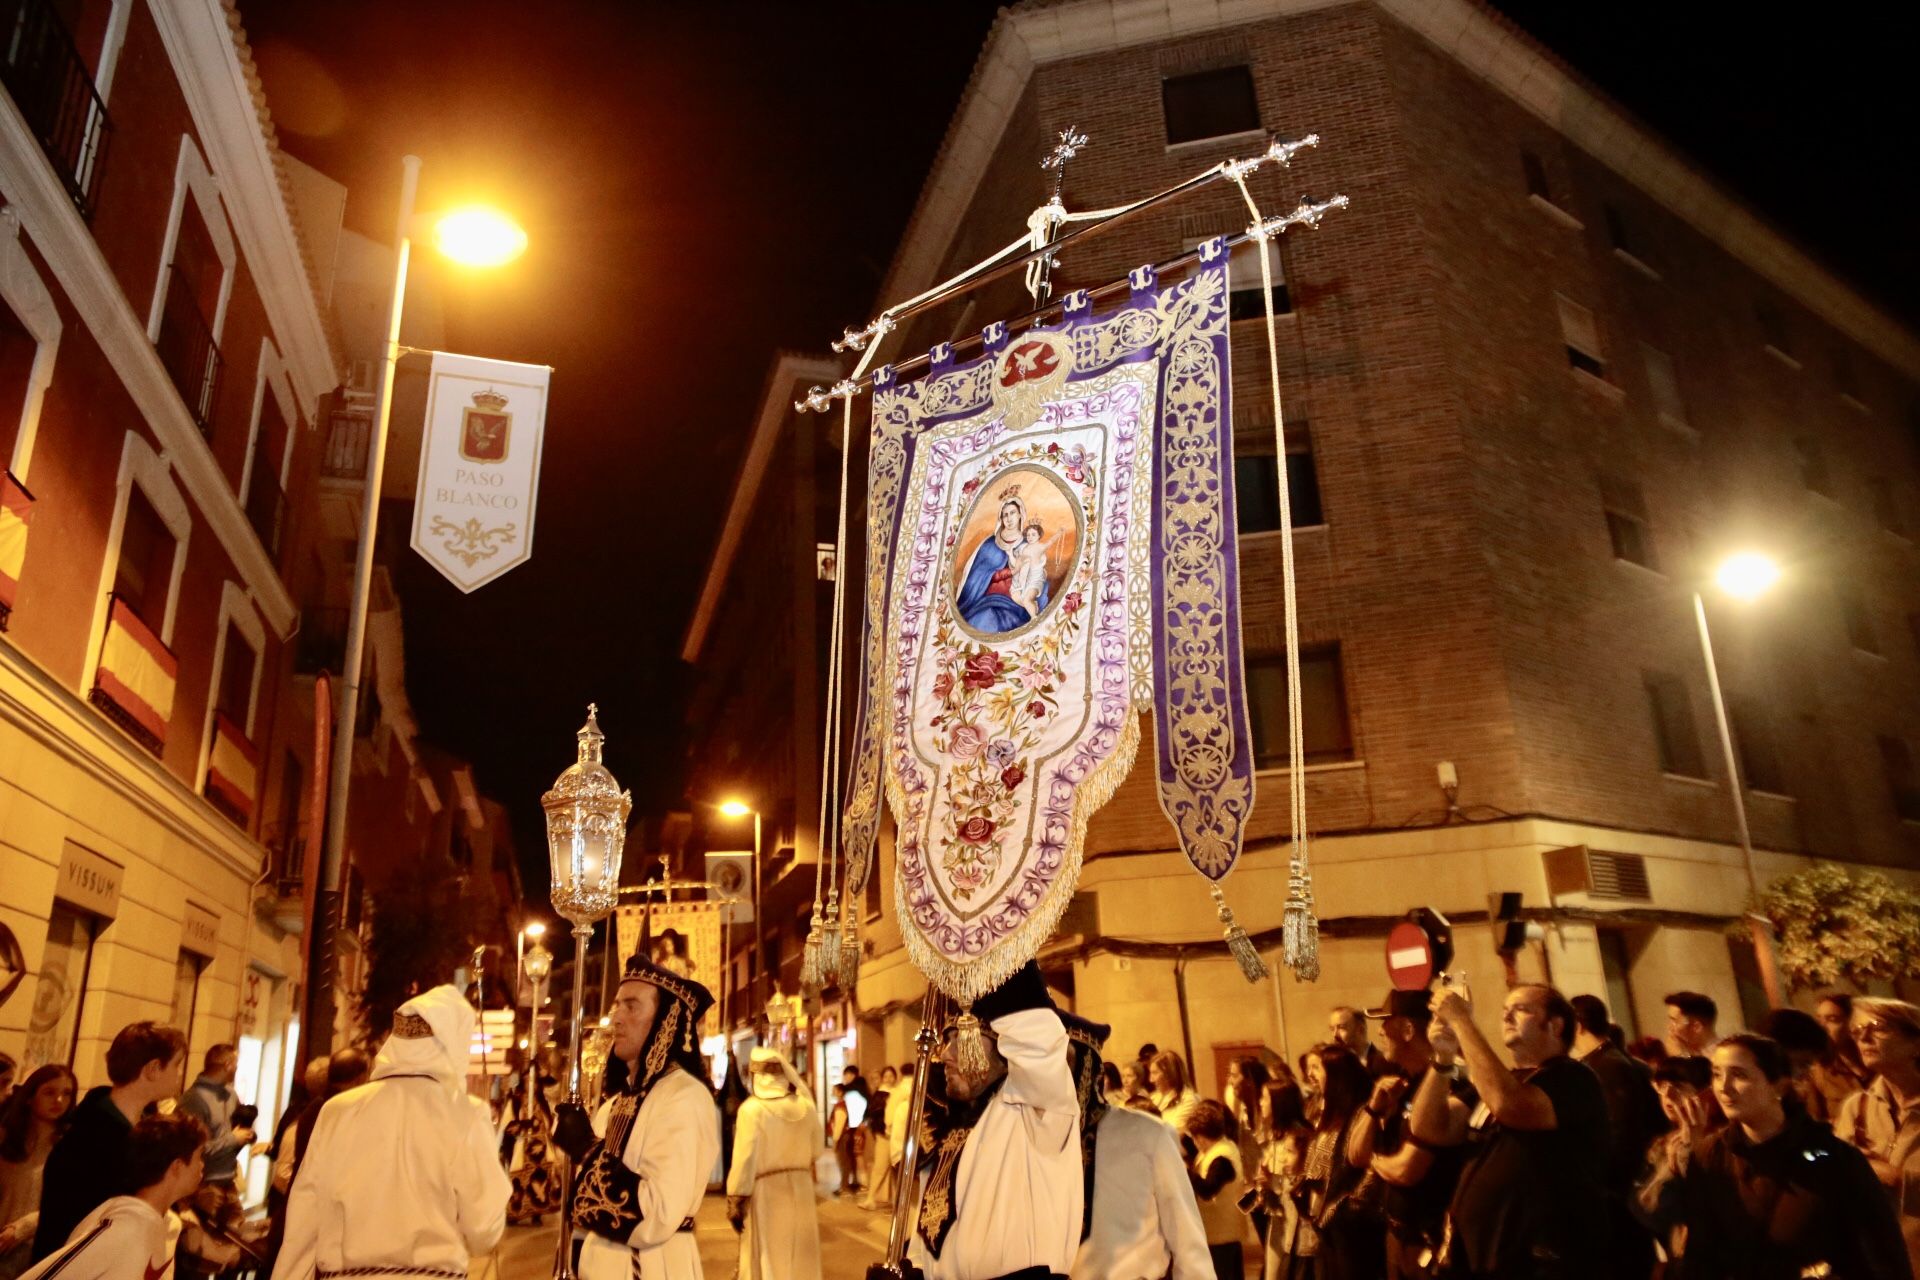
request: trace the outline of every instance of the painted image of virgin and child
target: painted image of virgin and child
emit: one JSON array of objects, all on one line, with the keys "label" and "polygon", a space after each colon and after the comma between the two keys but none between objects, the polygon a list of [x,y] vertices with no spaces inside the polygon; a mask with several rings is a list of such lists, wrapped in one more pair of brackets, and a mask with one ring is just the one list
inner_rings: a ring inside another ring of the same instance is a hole
[{"label": "painted image of virgin and child", "polygon": [[972,554],[956,595],[955,605],[963,623],[984,634],[1002,634],[1016,630],[1035,620],[1048,605],[1050,590],[1048,559],[1053,548],[1067,530],[1061,529],[1049,534],[1041,520],[1030,517],[1015,485],[1002,490],[995,529]]}]

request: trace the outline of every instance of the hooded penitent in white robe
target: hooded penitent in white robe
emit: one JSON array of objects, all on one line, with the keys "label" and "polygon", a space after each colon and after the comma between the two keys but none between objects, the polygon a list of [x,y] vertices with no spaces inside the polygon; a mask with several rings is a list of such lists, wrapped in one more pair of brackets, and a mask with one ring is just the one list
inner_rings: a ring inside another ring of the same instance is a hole
[{"label": "hooded penitent in white robe", "polygon": [[1173,1130],[1155,1116],[1123,1107],[1110,1107],[1098,1122],[1091,1232],[1081,1246],[1070,1274],[1077,1280],[1162,1280],[1170,1271],[1174,1280],[1212,1280],[1214,1270],[1199,1209]]},{"label": "hooded penitent in white robe", "polygon": [[769,1049],[753,1050],[753,1095],[739,1109],[727,1188],[729,1198],[748,1198],[737,1280],[821,1280],[820,1245],[814,1181],[814,1161],[824,1150],[823,1126],[816,1106],[786,1059]]},{"label": "hooded penitent in white robe", "polygon": [[473,1011],[456,987],[444,985],[406,1002],[395,1016],[395,1029],[377,1054],[369,1083],[325,1102],[289,1197],[286,1235],[272,1280],[324,1280],[337,1273],[377,1269],[381,1276],[465,1279],[471,1258],[493,1251],[503,1233],[509,1186],[486,1107],[464,1089],[475,1018]]},{"label": "hooded penitent in white robe", "polygon": [[[642,1219],[624,1242],[591,1232],[584,1234],[579,1270],[580,1280],[701,1280],[703,1274],[693,1231],[679,1228],[698,1211],[720,1152],[712,1090],[677,1065],[663,1072],[640,1101],[620,1159],[639,1178],[635,1192]],[[604,1102],[593,1119],[596,1135],[604,1138],[618,1097]]]},{"label": "hooded penitent in white robe", "polygon": [[918,1231],[911,1240],[910,1259],[932,1280],[988,1280],[1037,1265],[1062,1274],[1069,1272],[1080,1243],[1083,1212],[1083,1173],[1075,1082],[1067,1055],[1067,1036],[1060,1017],[1052,1008],[1028,1008],[1002,1015],[990,1023],[1007,1066],[1006,1075],[965,1140],[952,1184],[956,1216],[935,1259]]}]

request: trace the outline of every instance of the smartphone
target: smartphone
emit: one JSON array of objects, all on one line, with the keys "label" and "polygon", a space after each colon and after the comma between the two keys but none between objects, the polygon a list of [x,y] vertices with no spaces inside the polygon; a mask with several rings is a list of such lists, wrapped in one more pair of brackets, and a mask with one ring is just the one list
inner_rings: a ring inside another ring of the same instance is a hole
[{"label": "smartphone", "polygon": [[1259,1206],[1261,1195],[1260,1189],[1256,1187],[1250,1189],[1241,1196],[1237,1202],[1237,1206],[1242,1213],[1253,1213]]},{"label": "smartphone", "polygon": [[1439,984],[1442,989],[1455,995],[1464,1001],[1471,1002],[1471,995],[1465,970],[1444,970],[1439,976]]}]

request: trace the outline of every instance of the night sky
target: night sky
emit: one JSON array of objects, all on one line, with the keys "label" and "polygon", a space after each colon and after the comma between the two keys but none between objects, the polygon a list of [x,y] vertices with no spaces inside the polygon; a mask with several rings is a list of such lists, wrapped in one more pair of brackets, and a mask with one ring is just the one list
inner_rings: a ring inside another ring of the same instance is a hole
[{"label": "night sky", "polygon": [[[241,0],[285,150],[349,186],[348,227],[389,241],[403,153],[424,158],[420,209],[480,198],[512,211],[530,233],[530,251],[510,268],[482,276],[437,269],[430,252],[414,256],[441,294],[450,350],[554,366],[533,560],[465,597],[410,552],[399,550],[411,693],[426,738],[473,761],[482,788],[514,811],[530,897],[545,896],[538,796],[567,763],[586,702],[599,702],[609,764],[645,815],[682,803],[682,695],[689,678],[677,655],[771,357],[777,348],[820,350],[848,324],[862,323],[998,6],[986,3],[708,4],[343,0],[322,4]],[[1879,8],[1814,23],[1763,23],[1752,6],[1616,0],[1607,6],[1507,0],[1496,6],[1819,257],[1900,316],[1920,317],[1920,253],[1907,207],[1912,141],[1920,120],[1905,43]]]}]

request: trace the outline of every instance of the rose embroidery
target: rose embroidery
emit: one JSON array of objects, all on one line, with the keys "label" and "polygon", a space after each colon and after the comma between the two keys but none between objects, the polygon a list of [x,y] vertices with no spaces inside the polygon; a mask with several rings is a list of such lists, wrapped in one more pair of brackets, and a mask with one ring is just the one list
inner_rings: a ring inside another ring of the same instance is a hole
[{"label": "rose embroidery", "polygon": [[1002,666],[1001,660],[997,654],[990,651],[984,651],[973,656],[966,661],[963,676],[964,683],[970,689],[979,690],[988,688],[997,682]]},{"label": "rose embroidery", "polygon": [[1024,780],[1026,776],[1025,770],[1017,764],[1007,765],[1001,774],[1001,784],[1009,791],[1019,786]]},{"label": "rose embroidery", "polygon": [[964,761],[972,759],[980,753],[986,743],[986,735],[984,731],[975,726],[965,723],[954,726],[949,737],[948,751],[955,759]]},{"label": "rose embroidery", "polygon": [[1046,707],[1044,703],[1037,699],[1028,703],[1026,710],[1029,716],[1036,719],[1043,717],[1046,712]]},{"label": "rose embroidery", "polygon": [[967,819],[958,829],[959,838],[966,843],[974,845],[983,845],[992,838],[996,825],[987,818],[977,815]]}]

